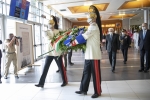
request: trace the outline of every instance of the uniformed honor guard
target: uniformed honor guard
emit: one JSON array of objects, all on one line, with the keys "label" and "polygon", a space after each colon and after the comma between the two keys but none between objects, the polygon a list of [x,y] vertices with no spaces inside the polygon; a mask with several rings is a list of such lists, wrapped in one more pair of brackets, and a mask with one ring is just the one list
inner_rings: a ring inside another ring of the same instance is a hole
[{"label": "uniformed honor guard", "polygon": [[8,76],[9,69],[11,62],[13,62],[14,70],[14,72],[15,78],[19,78],[17,72],[17,59],[15,51],[16,51],[15,47],[16,46],[14,45],[19,46],[19,43],[17,37],[16,39],[16,35],[15,37],[12,33],[10,34],[9,35],[9,39],[6,39],[5,44],[6,57],[6,61],[4,73],[4,78],[7,79],[7,74]]},{"label": "uniformed honor guard", "polygon": [[83,34],[78,36],[75,41],[72,42],[72,44],[73,46],[77,44],[85,43],[86,42],[85,59],[83,74],[80,86],[80,90],[74,93],[87,95],[87,93],[89,86],[91,75],[91,73],[93,77],[94,93],[92,96],[92,98],[96,98],[101,95],[102,90],[101,87],[101,75],[100,64],[100,60],[102,57],[100,47],[100,41],[103,40],[99,38],[102,38],[102,33],[101,22],[100,15],[98,10],[95,6],[91,5],[89,8],[89,12],[87,22],[88,22],[90,26],[89,26],[87,31]]},{"label": "uniformed honor guard", "polygon": [[[63,82],[61,86],[63,86],[67,85],[68,82],[67,79],[65,68],[63,64],[63,62],[61,52],[58,52],[55,50],[54,49],[51,42],[53,37],[57,34],[59,34],[59,32],[56,18],[53,16],[51,16],[51,20],[49,22],[49,26],[50,30],[48,30],[45,32],[46,36],[49,41],[48,50],[52,52],[49,52],[48,56],[46,58],[44,67],[43,72],[40,79],[39,83],[34,86],[38,87],[42,87],[43,89],[45,81],[50,65],[51,64],[53,59],[55,60],[58,67],[59,68],[62,79]],[[52,49],[54,51],[51,51]]]},{"label": "uniformed honor guard", "polygon": [[129,48],[131,43],[131,39],[130,36],[127,35],[127,31],[124,29],[123,28],[121,36],[119,37],[120,43],[120,48],[122,52],[124,60],[124,62],[123,60],[124,64],[126,64],[128,56],[128,48]]}]

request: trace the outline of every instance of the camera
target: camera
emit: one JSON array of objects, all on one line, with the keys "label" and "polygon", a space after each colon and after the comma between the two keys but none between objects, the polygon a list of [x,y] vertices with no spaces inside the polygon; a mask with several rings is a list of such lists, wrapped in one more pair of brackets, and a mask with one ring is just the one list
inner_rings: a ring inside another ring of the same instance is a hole
[{"label": "camera", "polygon": [[21,39],[21,37],[19,37],[15,36],[15,39],[16,37],[15,42],[16,45],[16,39],[17,39]]},{"label": "camera", "polygon": [[17,38],[15,39],[21,39],[21,37],[14,36]]}]

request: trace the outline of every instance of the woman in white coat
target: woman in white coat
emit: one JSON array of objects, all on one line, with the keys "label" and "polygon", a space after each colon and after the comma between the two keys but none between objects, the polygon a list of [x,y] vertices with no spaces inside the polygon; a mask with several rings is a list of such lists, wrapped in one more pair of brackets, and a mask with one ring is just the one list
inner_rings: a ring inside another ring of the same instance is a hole
[{"label": "woman in white coat", "polygon": [[55,60],[58,67],[59,68],[62,79],[63,82],[61,86],[63,86],[67,85],[68,82],[67,79],[65,68],[63,64],[63,62],[61,52],[58,52],[55,50],[54,49],[51,42],[53,37],[57,34],[59,33],[58,27],[56,19],[54,16],[51,16],[51,20],[49,22],[49,26],[50,30],[48,30],[45,32],[46,36],[49,41],[48,49],[49,51],[53,50],[51,53],[50,51],[46,58],[44,67],[43,72],[40,79],[39,83],[34,86],[38,87],[42,87],[43,89],[45,81],[50,65],[51,64],[53,59]]},{"label": "woman in white coat", "polygon": [[135,31],[133,35],[134,45],[135,49],[138,49],[138,46],[139,34],[137,31],[138,30],[133,30]]}]

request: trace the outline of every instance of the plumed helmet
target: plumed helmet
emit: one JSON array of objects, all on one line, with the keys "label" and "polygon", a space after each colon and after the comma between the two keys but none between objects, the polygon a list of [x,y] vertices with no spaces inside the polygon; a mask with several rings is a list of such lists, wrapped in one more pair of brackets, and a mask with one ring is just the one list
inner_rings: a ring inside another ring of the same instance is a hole
[{"label": "plumed helmet", "polygon": [[52,14],[50,17],[49,24],[52,24],[56,30],[57,28],[58,30],[58,25],[56,17],[55,18]]},{"label": "plumed helmet", "polygon": [[90,6],[89,8],[89,12],[87,17],[92,19],[96,19],[97,17],[94,6]]},{"label": "plumed helmet", "polygon": [[52,14],[50,17],[49,24],[55,25],[54,16]]},{"label": "plumed helmet", "polygon": [[93,5],[92,4],[89,8],[89,11],[88,18],[95,19],[96,19],[96,22],[99,28],[100,34],[100,40],[102,43],[102,34],[103,36],[102,32],[101,21],[100,14],[97,8]]}]

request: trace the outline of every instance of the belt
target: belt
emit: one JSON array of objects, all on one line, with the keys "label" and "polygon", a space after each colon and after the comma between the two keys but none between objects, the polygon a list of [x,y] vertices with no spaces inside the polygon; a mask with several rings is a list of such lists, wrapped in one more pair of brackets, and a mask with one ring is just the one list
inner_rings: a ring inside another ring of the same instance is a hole
[{"label": "belt", "polygon": [[16,52],[5,52],[8,54],[14,54]]}]

